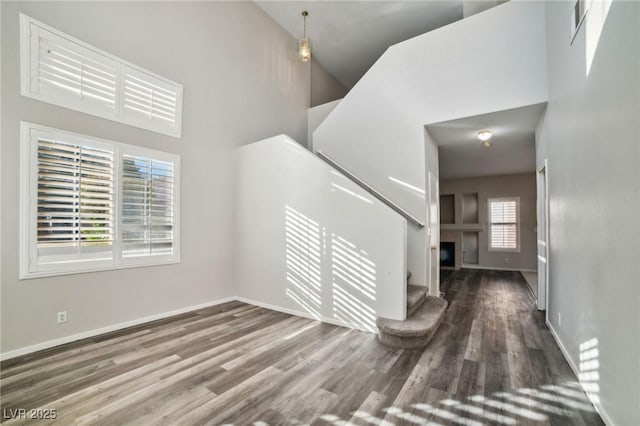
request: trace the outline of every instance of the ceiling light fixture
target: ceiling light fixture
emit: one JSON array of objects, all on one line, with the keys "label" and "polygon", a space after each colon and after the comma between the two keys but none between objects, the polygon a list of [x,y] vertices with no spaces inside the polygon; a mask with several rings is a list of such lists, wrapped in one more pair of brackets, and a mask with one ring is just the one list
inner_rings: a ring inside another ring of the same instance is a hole
[{"label": "ceiling light fixture", "polygon": [[492,136],[492,132],[490,130],[486,129],[487,130],[482,130],[477,132],[477,138],[481,141],[481,145],[487,148],[491,146],[491,144],[490,140]]},{"label": "ceiling light fixture", "polygon": [[308,15],[308,11],[305,10],[300,13],[303,17],[303,38],[298,41],[298,55],[300,59],[304,62],[308,62],[311,57],[311,50],[310,39],[306,35],[306,18]]},{"label": "ceiling light fixture", "polygon": [[481,141],[488,141],[492,136],[492,132],[489,130],[482,130],[477,132],[477,138]]}]

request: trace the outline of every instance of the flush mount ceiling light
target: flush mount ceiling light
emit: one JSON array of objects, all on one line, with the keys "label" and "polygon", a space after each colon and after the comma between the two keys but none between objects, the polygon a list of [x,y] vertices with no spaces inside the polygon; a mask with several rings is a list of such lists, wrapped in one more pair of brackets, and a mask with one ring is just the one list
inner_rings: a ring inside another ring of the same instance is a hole
[{"label": "flush mount ceiling light", "polygon": [[490,140],[492,136],[492,134],[490,130],[482,130],[477,132],[477,138],[481,141],[483,146],[488,148],[491,144]]},{"label": "flush mount ceiling light", "polygon": [[492,132],[489,130],[482,130],[477,132],[477,138],[481,141],[485,141],[489,140],[492,136]]},{"label": "flush mount ceiling light", "polygon": [[300,13],[303,17],[303,38],[298,41],[298,55],[300,59],[304,62],[308,62],[311,57],[311,52],[310,39],[306,35],[306,18],[308,15],[308,11],[305,10]]}]

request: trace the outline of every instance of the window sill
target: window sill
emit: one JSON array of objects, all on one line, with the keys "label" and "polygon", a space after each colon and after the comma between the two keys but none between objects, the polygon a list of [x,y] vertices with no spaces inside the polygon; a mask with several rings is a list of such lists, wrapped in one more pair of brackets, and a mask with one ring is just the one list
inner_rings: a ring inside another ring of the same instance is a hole
[{"label": "window sill", "polygon": [[99,272],[144,267],[178,264],[182,262],[179,256],[170,258],[165,257],[152,259],[145,259],[145,261],[137,260],[136,263],[123,261],[123,263],[116,265],[110,265],[100,266],[92,265],[84,267],[79,267],[60,269],[56,269],[37,271],[21,271],[19,278],[21,280],[35,279],[39,278],[77,274]]},{"label": "window sill", "polygon": [[519,247],[515,249],[499,248],[493,248],[489,247],[488,250],[490,252],[494,252],[498,253],[502,252],[507,253],[520,253],[521,251],[521,249]]}]

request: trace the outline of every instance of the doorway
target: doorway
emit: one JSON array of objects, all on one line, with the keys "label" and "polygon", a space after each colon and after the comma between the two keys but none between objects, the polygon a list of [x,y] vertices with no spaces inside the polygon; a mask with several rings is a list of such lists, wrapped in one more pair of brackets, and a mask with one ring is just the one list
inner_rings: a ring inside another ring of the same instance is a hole
[{"label": "doorway", "polygon": [[429,232],[428,230],[430,250],[429,255],[430,260],[429,275],[429,294],[438,297],[440,294],[440,287],[439,278],[440,264],[439,235],[440,231],[439,208],[439,194],[438,179],[430,171],[428,175],[429,197]]}]

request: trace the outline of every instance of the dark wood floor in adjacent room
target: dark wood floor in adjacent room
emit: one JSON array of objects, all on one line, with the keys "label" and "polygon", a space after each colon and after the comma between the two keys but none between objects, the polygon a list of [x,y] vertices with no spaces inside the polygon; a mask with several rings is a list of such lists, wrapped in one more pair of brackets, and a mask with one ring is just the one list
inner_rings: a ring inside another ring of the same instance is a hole
[{"label": "dark wood floor in adjacent room", "polygon": [[236,302],[216,306],[4,362],[1,374],[3,419],[7,424],[30,423],[22,420],[5,420],[11,409],[55,408],[58,419],[37,424],[186,424],[309,424],[356,425],[431,424],[435,425],[526,424],[602,425],[533,304],[520,273],[464,270],[446,274],[441,286],[450,304],[444,321],[426,350],[401,350],[382,346],[374,335],[304,319]]}]

